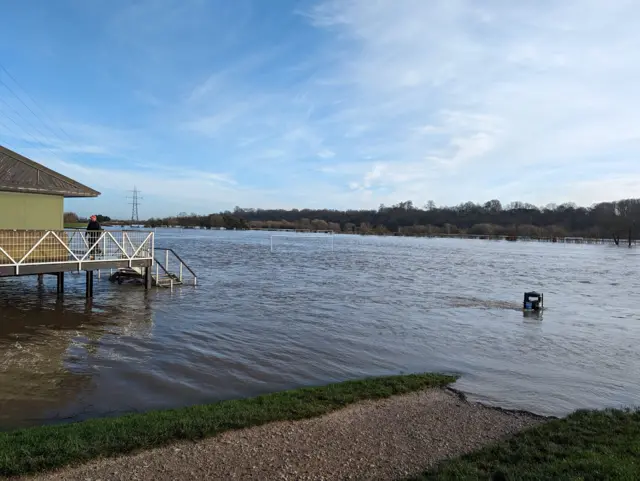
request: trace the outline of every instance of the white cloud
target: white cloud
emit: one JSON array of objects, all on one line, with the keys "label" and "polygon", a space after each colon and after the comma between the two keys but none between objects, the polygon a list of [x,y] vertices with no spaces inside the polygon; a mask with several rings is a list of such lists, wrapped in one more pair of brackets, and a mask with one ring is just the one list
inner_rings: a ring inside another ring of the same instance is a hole
[{"label": "white cloud", "polygon": [[[56,102],[73,122],[60,122],[70,135],[37,135],[35,143],[21,132],[8,133],[9,119],[0,117],[0,135],[22,147],[28,145],[69,165],[55,164],[104,189],[118,185],[129,189],[141,169],[146,169],[144,188],[152,193],[171,192],[172,201],[211,205],[276,206],[370,207],[411,199],[418,205],[432,198],[440,205],[493,198],[528,201],[538,204],[572,199],[589,204],[610,192],[610,198],[633,193],[640,170],[640,91],[636,88],[640,70],[635,58],[640,42],[640,6],[629,0],[567,0],[563,2],[479,2],[472,0],[319,0],[293,19],[284,3],[275,3],[266,17],[252,2],[209,2],[205,0],[142,0],[122,8],[77,6],[105,19],[106,45],[120,49],[111,57],[104,51],[104,71],[117,70],[120,82],[97,78],[95,105],[87,106],[74,97]],[[126,92],[116,110],[102,103],[98,92],[126,84]]]},{"label": "white cloud", "polygon": [[26,148],[40,150],[49,155],[53,154],[59,158],[75,157],[79,155],[87,155],[122,159],[132,152],[139,142],[139,132],[94,124],[70,122],[62,122],[58,123],[46,120],[41,117],[33,118],[28,118],[26,112],[19,117],[12,117],[10,122],[6,117],[0,120],[0,133],[7,146],[21,152]]},{"label": "white cloud", "polygon": [[330,159],[334,157],[335,157],[336,153],[329,149],[324,149],[320,151],[317,154],[318,157],[324,159]]},{"label": "white cloud", "polygon": [[[396,2],[357,0],[327,0],[304,12],[314,26],[327,31],[335,39],[330,48],[343,53],[333,64],[332,83],[346,101],[334,116],[335,125],[343,125],[348,142],[361,161],[370,156],[369,168],[344,180],[352,187],[384,184],[398,200],[412,193],[429,197],[441,192],[440,201],[455,202],[487,192],[509,194],[499,183],[519,184],[522,194],[553,201],[569,192],[588,203],[588,189],[571,174],[583,165],[598,166],[589,182],[594,182],[610,160],[618,159],[618,169],[632,175],[640,173],[640,164],[636,159],[640,152],[640,93],[635,85],[640,73],[634,54],[640,46],[640,31],[636,28],[640,7],[632,1],[570,1],[547,4],[532,1],[478,5],[470,0],[439,1],[403,0]],[[631,193],[634,188],[620,176],[607,180],[611,198],[617,191]],[[531,190],[532,177],[524,172],[540,177],[548,174],[561,177],[563,182],[539,183]]]},{"label": "white cloud", "polygon": [[[124,192],[135,186],[147,196],[159,199],[171,199],[181,201],[197,202],[205,206],[221,205],[227,207],[234,203],[240,203],[244,196],[256,201],[264,201],[268,190],[252,190],[239,186],[235,180],[226,173],[203,171],[164,166],[164,167],[142,165],[130,168],[113,169],[83,165],[54,158],[44,152],[31,152],[27,150],[27,153],[39,159],[55,170],[90,186],[102,192],[117,190]],[[118,210],[117,206],[112,206],[113,210]]]}]

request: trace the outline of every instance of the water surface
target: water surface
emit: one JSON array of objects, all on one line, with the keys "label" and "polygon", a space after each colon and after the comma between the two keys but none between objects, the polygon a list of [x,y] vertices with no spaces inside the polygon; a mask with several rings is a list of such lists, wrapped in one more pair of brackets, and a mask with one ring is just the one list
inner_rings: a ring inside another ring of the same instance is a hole
[{"label": "water surface", "polygon": [[[103,271],[92,304],[84,303],[84,276],[68,274],[64,301],[56,301],[54,277],[38,287],[35,277],[0,279],[0,423],[1,429],[193,404],[374,375],[430,371],[458,373],[462,376],[456,387],[485,403],[561,416],[576,409],[640,404],[640,314],[636,303],[640,296],[638,249],[595,246],[492,241],[348,236],[335,236],[333,250],[329,238],[277,237],[271,253],[269,232],[246,232],[158,230],[155,245],[175,248],[198,273],[198,286],[146,292],[141,287],[111,284]],[[524,317],[520,308],[524,291],[534,289],[544,292],[546,309],[542,317]]]}]

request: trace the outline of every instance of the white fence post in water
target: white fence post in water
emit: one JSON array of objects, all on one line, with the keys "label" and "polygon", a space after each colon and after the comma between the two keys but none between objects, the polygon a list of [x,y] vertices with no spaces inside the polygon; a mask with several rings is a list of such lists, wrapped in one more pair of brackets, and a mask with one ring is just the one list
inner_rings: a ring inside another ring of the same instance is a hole
[{"label": "white fence post in water", "polygon": [[167,249],[165,252],[165,266],[164,266],[167,271],[169,271],[169,267],[168,263],[169,257],[169,252]]}]

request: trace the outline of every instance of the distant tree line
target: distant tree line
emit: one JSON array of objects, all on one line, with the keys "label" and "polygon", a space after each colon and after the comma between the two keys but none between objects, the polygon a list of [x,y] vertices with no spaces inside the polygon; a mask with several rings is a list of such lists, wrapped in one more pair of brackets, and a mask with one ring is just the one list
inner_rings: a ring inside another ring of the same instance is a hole
[{"label": "distant tree line", "polygon": [[145,225],[152,227],[168,226],[173,227],[179,226],[184,227],[198,227],[208,229],[218,229],[223,228],[228,229],[245,230],[250,228],[249,223],[245,219],[227,212],[205,215],[180,213],[176,216],[164,218],[152,218],[146,221]]},{"label": "distant tree line", "polygon": [[283,209],[258,209],[237,207],[231,212],[203,215],[181,213],[177,216],[161,219],[151,219],[146,223],[151,226],[165,225],[190,227],[240,229],[254,228],[316,230],[364,234],[428,235],[455,234],[465,234],[487,236],[565,237],[572,236],[602,238],[611,237],[618,243],[621,239],[635,235],[635,227],[640,221],[640,199],[626,199],[618,201],[598,203],[590,207],[580,207],[573,203],[540,207],[522,202],[513,202],[505,206],[498,200],[491,200],[482,204],[468,202],[454,206],[437,207],[432,200],[422,207],[415,206],[411,200],[390,206],[381,205],[377,210]]},{"label": "distant tree line", "polygon": [[[63,215],[63,220],[64,224],[70,224],[77,223],[88,222],[88,218],[78,216],[75,212],[65,212]],[[105,216],[100,214],[96,214],[97,220],[99,223],[106,222],[110,222],[111,220],[110,216]]]}]

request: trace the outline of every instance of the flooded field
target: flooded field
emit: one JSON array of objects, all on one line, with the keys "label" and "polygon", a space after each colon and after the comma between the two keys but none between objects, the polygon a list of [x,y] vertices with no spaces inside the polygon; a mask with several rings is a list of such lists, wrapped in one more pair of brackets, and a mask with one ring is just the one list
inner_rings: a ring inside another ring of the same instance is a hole
[{"label": "flooded field", "polygon": [[[95,299],[88,306],[84,299],[84,276],[67,274],[65,300],[56,301],[54,277],[39,287],[35,277],[0,280],[0,429],[251,396],[260,393],[374,375],[427,371],[454,372],[462,376],[456,387],[482,402],[559,416],[576,409],[640,404],[640,309],[639,250],[613,247],[465,240],[335,236],[333,250],[329,238],[277,237],[271,245],[270,232],[157,231],[156,246],[174,248],[198,274],[198,286],[146,292],[139,286],[110,284],[104,271],[95,284]],[[524,317],[520,308],[524,291],[533,289],[544,292],[546,309],[542,317]]]}]

